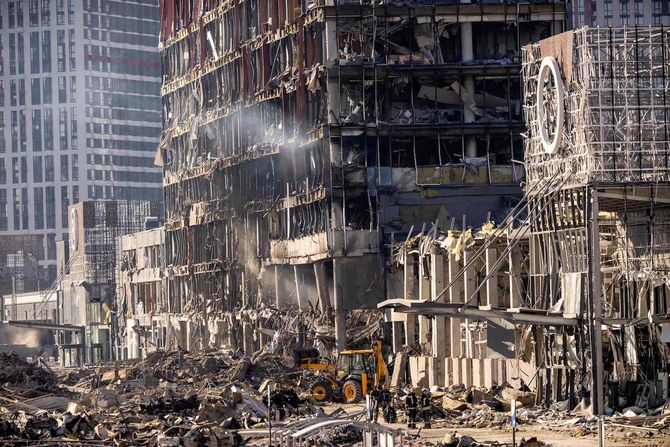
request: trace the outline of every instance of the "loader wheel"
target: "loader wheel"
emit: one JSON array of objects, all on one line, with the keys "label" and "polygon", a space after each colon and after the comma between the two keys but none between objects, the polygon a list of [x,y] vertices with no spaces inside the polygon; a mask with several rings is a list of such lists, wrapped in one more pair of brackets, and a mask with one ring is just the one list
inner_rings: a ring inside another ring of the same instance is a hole
[{"label": "loader wheel", "polygon": [[312,395],[315,401],[320,402],[318,403],[329,401],[332,399],[332,390],[330,384],[326,381],[318,381],[314,383],[311,389]]},{"label": "loader wheel", "polygon": [[344,384],[342,390],[343,398],[346,403],[357,403],[361,401],[362,397],[362,388],[361,383],[355,380],[347,380]]}]

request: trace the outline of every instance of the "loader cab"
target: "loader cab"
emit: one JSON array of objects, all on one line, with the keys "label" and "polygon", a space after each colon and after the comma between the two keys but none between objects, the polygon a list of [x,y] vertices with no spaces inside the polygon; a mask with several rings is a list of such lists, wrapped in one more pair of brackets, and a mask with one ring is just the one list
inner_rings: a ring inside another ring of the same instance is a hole
[{"label": "loader cab", "polygon": [[338,356],[336,364],[336,380],[339,381],[345,380],[349,378],[356,378],[360,380],[363,376],[369,380],[374,378],[375,368],[375,361],[373,351],[342,351]]}]

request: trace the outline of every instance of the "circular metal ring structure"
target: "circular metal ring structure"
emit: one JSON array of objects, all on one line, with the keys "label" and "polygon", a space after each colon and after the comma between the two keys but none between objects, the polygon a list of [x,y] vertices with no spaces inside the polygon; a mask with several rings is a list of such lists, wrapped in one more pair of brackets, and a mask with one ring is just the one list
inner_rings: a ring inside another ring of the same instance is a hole
[{"label": "circular metal ring structure", "polygon": [[[564,87],[560,73],[559,65],[554,57],[547,56],[542,60],[538,77],[536,104],[537,110],[540,140],[545,152],[549,154],[555,154],[558,150],[562,137],[565,116],[564,103]],[[554,89],[552,102],[545,101],[545,80],[549,85],[553,84]],[[547,123],[547,112],[550,107],[553,115],[553,123]],[[550,134],[550,125],[553,125],[552,134]]]}]

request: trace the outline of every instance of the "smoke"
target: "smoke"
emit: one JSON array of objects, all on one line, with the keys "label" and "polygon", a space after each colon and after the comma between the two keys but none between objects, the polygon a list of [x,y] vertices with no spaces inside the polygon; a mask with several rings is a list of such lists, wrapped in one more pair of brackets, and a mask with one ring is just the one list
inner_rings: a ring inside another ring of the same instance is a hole
[{"label": "smoke", "polygon": [[48,331],[36,329],[13,327],[6,324],[0,324],[0,345],[17,345],[35,348],[43,346],[49,343],[50,336]]}]

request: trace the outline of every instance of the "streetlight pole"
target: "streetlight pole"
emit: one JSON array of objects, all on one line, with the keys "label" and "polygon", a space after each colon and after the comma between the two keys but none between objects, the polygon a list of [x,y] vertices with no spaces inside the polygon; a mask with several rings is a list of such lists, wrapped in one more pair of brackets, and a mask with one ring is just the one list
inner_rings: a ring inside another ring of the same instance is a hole
[{"label": "streetlight pole", "polygon": [[273,383],[269,382],[267,388],[267,396],[268,418],[268,432],[269,442],[267,446],[272,447],[273,443],[272,442],[272,423],[271,400],[271,392],[272,384]]}]

